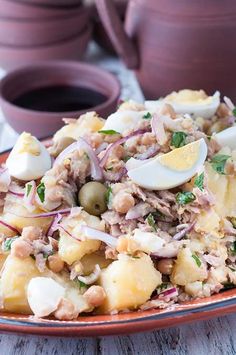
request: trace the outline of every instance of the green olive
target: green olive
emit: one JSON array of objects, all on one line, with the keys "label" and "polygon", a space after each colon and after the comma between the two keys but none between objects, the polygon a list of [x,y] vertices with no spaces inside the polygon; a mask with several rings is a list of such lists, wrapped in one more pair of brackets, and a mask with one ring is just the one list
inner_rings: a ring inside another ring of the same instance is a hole
[{"label": "green olive", "polygon": [[105,212],[107,210],[106,197],[107,188],[101,183],[99,182],[87,182],[80,190],[78,196],[80,206],[82,206],[86,212],[93,215],[98,216]]},{"label": "green olive", "polygon": [[62,137],[55,141],[53,145],[50,149],[50,154],[54,157],[56,158],[60,153],[70,145],[76,141],[76,140],[71,137]]}]

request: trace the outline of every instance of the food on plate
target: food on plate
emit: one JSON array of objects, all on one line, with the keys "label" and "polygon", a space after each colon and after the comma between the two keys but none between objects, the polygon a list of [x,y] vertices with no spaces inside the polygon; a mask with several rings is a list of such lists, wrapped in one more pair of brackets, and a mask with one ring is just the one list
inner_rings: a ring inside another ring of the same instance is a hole
[{"label": "food on plate", "polygon": [[0,261],[1,274],[0,281],[2,311],[34,315],[39,318],[51,316],[64,321],[76,319],[82,313],[109,314],[154,308],[163,308],[192,299],[210,296],[236,284],[236,127],[235,123],[236,109],[231,100],[226,97],[220,103],[220,93],[209,96],[202,90],[180,90],[158,100],[139,103],[130,100],[122,103],[116,112],[107,117],[101,118],[94,112],[90,112],[77,119],[65,118],[65,125],[53,137],[51,146],[47,148],[29,133],[22,133],[5,163],[0,168],[0,237],[2,251]]}]

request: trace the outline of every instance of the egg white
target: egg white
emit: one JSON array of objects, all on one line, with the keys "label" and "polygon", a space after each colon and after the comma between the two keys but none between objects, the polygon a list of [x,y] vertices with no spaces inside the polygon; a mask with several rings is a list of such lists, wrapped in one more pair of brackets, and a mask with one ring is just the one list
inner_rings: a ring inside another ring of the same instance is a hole
[{"label": "egg white", "polygon": [[204,140],[205,139],[201,139],[198,141],[200,145],[199,150],[199,154],[197,160],[192,167],[186,170],[176,170],[169,167],[165,166],[161,163],[161,157],[163,156],[158,156],[150,161],[137,167],[130,170],[127,166],[128,174],[131,180],[141,187],[152,190],[163,190],[173,188],[179,186],[188,181],[198,172],[204,163],[206,159],[207,155],[207,146]]},{"label": "egg white", "polygon": [[213,135],[213,139],[215,139],[219,145],[220,144],[222,147],[226,146],[233,150],[235,150],[236,148],[236,126],[233,126]]},{"label": "egg white", "polygon": [[146,111],[138,111],[128,110],[124,111],[122,110],[123,111],[118,111],[110,115],[107,119],[104,126],[103,126],[102,130],[113,130],[121,134],[125,133],[127,131],[133,130],[137,129],[138,124],[143,120],[143,116],[148,112]]},{"label": "egg white", "polygon": [[207,119],[213,116],[216,112],[219,106],[220,102],[220,95],[219,91],[216,91],[212,98],[211,102],[200,102],[196,103],[192,102],[187,102],[179,103],[181,102],[168,101],[168,99],[164,98],[154,101],[154,100],[149,101],[145,101],[145,105],[146,109],[153,113],[158,110],[166,103],[170,104],[173,108],[177,114],[188,114],[192,116],[194,118],[201,117]]},{"label": "egg white", "polygon": [[39,155],[35,155],[31,153],[26,151],[22,152],[19,152],[19,142],[21,138],[20,136],[11,152],[6,162],[7,167],[11,176],[19,180],[26,181],[34,180],[42,177],[51,167],[51,159],[50,155],[44,145],[34,137],[32,137],[37,144],[39,148],[40,153]]}]

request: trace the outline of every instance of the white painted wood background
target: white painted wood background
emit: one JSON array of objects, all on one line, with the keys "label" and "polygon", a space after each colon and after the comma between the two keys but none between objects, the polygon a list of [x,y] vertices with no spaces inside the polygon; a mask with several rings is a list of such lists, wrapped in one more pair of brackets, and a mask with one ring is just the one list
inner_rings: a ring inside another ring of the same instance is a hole
[{"label": "white painted wood background", "polygon": [[[89,338],[66,338],[44,337],[18,335],[0,334],[0,355],[36,355],[40,354],[47,355],[75,355],[80,354],[91,355],[95,354],[114,355],[149,354],[162,355],[183,355],[187,354],[196,355],[227,355],[236,354],[236,315],[233,314],[228,316],[217,318],[207,321],[193,323],[163,330],[124,336]],[[91,63],[102,66],[117,75],[122,85],[122,98],[126,98],[131,97],[137,100],[142,100],[142,95],[133,73],[129,71],[116,59],[107,57],[92,45],[86,59]],[[14,143],[18,135],[5,123],[4,118],[0,114],[0,151],[10,148]]]}]

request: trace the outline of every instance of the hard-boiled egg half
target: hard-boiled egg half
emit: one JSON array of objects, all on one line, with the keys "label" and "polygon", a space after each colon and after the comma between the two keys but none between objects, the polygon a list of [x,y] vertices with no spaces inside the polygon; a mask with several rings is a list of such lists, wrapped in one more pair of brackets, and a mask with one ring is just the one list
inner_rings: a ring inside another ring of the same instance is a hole
[{"label": "hard-boiled egg half", "polygon": [[51,158],[47,150],[41,142],[35,137],[28,133],[25,132],[20,135],[6,162],[7,167],[11,176],[16,178],[20,180],[27,181],[34,180],[42,177],[45,173],[45,172],[51,168]]},{"label": "hard-boiled egg half", "polygon": [[233,150],[235,150],[236,148],[236,126],[232,126],[212,136],[217,142],[219,144],[223,147],[226,146]]},{"label": "hard-boiled egg half", "polygon": [[213,96],[209,96],[202,90],[198,90],[200,91],[194,90],[185,89],[178,92],[173,92],[165,97],[155,101],[145,101],[145,106],[149,111],[154,112],[162,107],[163,104],[166,103],[170,104],[174,109],[177,114],[190,114],[193,118],[200,117],[208,119],[213,116],[216,112],[219,106],[220,102],[220,94],[217,90]]},{"label": "hard-boiled egg half", "polygon": [[147,113],[147,111],[139,111],[127,110],[125,111],[121,110],[123,111],[118,111],[112,114],[108,117],[102,130],[113,130],[121,134],[125,133],[126,131],[133,130],[137,129],[138,124],[144,119],[144,117]]},{"label": "hard-boiled egg half", "polygon": [[128,175],[133,182],[144,188],[154,190],[160,190],[169,189],[181,185],[191,179],[199,170],[205,162],[207,155],[207,146],[203,138],[180,148],[177,148],[170,152],[162,155],[160,155],[144,164],[138,166],[135,162],[132,169],[132,161],[127,164]]},{"label": "hard-boiled egg half", "polygon": [[59,304],[61,300],[65,294],[65,288],[51,278],[47,277],[36,277],[31,279],[28,285],[27,292],[27,297],[30,307],[34,314],[38,317],[44,317],[49,315],[57,309]]}]

